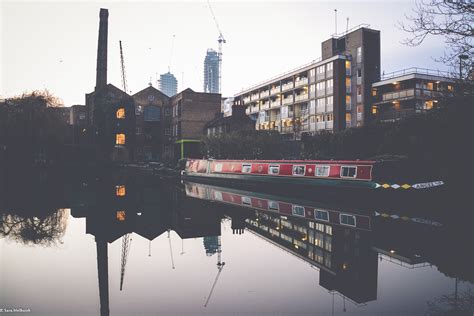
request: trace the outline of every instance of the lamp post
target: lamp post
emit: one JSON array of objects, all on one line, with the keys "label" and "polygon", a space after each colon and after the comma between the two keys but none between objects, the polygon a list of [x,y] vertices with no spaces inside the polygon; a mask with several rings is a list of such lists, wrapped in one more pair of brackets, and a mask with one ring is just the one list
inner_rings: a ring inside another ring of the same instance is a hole
[{"label": "lamp post", "polygon": [[462,54],[458,56],[459,58],[459,79],[462,80],[462,60],[465,60],[469,58],[469,56],[465,54]]}]

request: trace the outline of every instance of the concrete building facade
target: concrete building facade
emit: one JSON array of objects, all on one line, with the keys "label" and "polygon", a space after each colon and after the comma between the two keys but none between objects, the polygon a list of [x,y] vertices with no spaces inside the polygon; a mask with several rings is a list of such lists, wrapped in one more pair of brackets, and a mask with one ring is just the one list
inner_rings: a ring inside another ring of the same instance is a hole
[{"label": "concrete building facade", "polygon": [[256,130],[275,130],[294,138],[300,138],[303,133],[313,134],[322,131],[339,131],[348,127],[361,126],[366,122],[371,119],[370,104],[371,85],[380,79],[380,32],[364,26],[359,26],[339,36],[334,36],[321,44],[321,58],[305,65],[245,90],[235,95],[234,100],[234,105],[244,107],[247,114],[256,121]]}]

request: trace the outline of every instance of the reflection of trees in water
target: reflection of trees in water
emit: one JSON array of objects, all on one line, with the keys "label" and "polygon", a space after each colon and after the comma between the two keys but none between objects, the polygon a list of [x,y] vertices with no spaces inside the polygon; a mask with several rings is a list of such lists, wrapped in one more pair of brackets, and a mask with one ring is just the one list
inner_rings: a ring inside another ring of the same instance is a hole
[{"label": "reflection of trees in water", "polygon": [[445,295],[440,296],[432,300],[427,302],[428,308],[425,314],[428,315],[454,315],[458,316],[467,315],[472,316],[474,313],[474,293],[470,288],[465,291],[459,292],[451,294]]},{"label": "reflection of trees in water", "polygon": [[0,221],[0,236],[28,245],[32,245],[51,246],[61,242],[61,239],[64,235],[67,224],[68,212],[64,209],[60,209],[48,215],[28,216],[24,216],[17,214],[1,214]]}]

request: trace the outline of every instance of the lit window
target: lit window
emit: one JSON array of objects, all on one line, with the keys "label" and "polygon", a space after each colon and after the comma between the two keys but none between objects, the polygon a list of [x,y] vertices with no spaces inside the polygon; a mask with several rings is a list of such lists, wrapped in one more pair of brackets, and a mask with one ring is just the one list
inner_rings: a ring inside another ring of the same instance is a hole
[{"label": "lit window", "polygon": [[117,185],[116,188],[116,196],[125,196],[126,194],[126,189],[125,185]]},{"label": "lit window", "polygon": [[432,82],[428,82],[426,86],[428,90],[433,90],[433,83]]},{"label": "lit window", "polygon": [[119,108],[116,112],[116,118],[119,119],[124,119],[125,117],[125,109],[123,108]]},{"label": "lit window", "polygon": [[372,96],[376,96],[377,94],[377,89],[372,89]]},{"label": "lit window", "polygon": [[425,101],[424,105],[424,109],[429,110],[431,110],[433,107],[433,102],[432,100],[430,101]]},{"label": "lit window", "polygon": [[117,211],[116,213],[116,217],[118,221],[125,221],[126,217],[126,215],[125,211]]},{"label": "lit window", "polygon": [[356,176],[356,167],[354,166],[342,166],[340,176],[342,177],[351,178],[355,178]]},{"label": "lit window", "polygon": [[125,145],[125,134],[121,133],[120,134],[116,134],[116,145]]},{"label": "lit window", "polygon": [[351,122],[351,113],[346,113],[346,122]]},{"label": "lit window", "polygon": [[452,85],[448,85],[447,87],[448,91],[452,92],[453,90],[453,86]]},{"label": "lit window", "polygon": [[377,108],[378,107],[374,106],[372,108],[372,114],[377,114]]}]

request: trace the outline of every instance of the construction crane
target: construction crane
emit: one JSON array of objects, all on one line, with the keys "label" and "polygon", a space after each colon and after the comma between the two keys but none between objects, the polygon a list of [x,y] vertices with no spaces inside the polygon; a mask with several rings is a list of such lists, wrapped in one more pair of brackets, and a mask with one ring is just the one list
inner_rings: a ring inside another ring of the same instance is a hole
[{"label": "construction crane", "polygon": [[218,280],[225,264],[225,262],[222,262],[221,259],[221,251],[222,253],[221,246],[221,238],[222,237],[218,236],[218,247],[217,251],[218,257],[217,264],[218,272],[215,279],[210,291],[210,292],[204,305],[204,307],[207,307],[208,304],[212,295]]},{"label": "construction crane", "polygon": [[[129,232],[122,237],[122,244],[121,261],[120,284],[120,291],[122,291],[125,273],[125,271],[128,255],[130,250],[131,240]],[[123,54],[122,43],[123,42],[119,41],[120,52],[121,68],[122,79],[123,91],[126,93],[128,93],[127,89],[127,85],[125,67],[124,59]]]},{"label": "construction crane", "polygon": [[226,41],[223,35],[217,20],[214,13],[211,5],[209,0],[207,0],[208,5],[213,19],[216,25],[219,34],[218,39],[218,52],[219,72],[218,76],[219,80],[219,91],[217,92],[221,93],[222,81],[222,45],[227,42]]},{"label": "construction crane", "polygon": [[122,84],[124,92],[128,93],[127,89],[127,85],[126,76],[124,59],[122,46],[122,42],[120,41],[119,40],[120,54],[121,66]]}]

